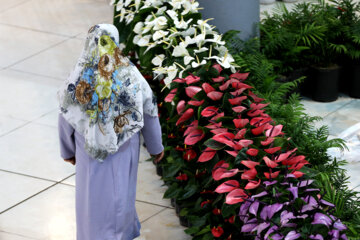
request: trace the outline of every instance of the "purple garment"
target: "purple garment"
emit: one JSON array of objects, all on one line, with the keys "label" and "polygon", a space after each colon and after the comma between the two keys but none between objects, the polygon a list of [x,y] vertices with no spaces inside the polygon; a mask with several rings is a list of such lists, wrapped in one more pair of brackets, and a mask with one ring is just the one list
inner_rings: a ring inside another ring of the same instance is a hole
[{"label": "purple garment", "polygon": [[[120,147],[117,153],[110,155],[101,163],[88,155],[84,148],[85,140],[59,113],[59,131],[61,155],[64,159],[76,156],[76,212],[77,240],[131,240],[139,236],[141,227],[135,207],[136,193],[137,174],[140,144],[140,133],[136,133],[126,142]],[[144,126],[141,132],[144,137],[145,143],[150,154],[159,154],[163,149],[161,137],[161,130],[158,118],[149,116],[144,114]]]}]

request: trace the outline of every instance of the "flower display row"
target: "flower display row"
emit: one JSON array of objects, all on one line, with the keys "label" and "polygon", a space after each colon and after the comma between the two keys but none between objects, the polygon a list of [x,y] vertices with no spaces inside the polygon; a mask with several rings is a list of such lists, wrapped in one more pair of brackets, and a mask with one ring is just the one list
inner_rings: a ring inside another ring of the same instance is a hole
[{"label": "flower display row", "polygon": [[185,231],[196,239],[347,239],[345,232],[347,228],[333,213],[335,206],[321,197],[323,193],[314,180],[308,177],[304,169],[310,165],[305,156],[296,154],[296,149],[290,149],[286,132],[282,125],[276,123],[266,112],[267,102],[254,93],[254,87],[247,84],[248,73],[242,73],[229,52],[221,36],[208,21],[201,18],[198,2],[191,0],[120,0],[111,2],[115,7],[115,23],[121,33],[124,52],[136,56],[144,73],[154,75],[152,80],[162,84],[159,94],[164,96],[159,102],[160,112],[163,123],[164,144],[168,155],[163,164],[163,179],[169,187],[164,196],[173,199],[184,207],[179,214],[187,219],[189,228]]}]

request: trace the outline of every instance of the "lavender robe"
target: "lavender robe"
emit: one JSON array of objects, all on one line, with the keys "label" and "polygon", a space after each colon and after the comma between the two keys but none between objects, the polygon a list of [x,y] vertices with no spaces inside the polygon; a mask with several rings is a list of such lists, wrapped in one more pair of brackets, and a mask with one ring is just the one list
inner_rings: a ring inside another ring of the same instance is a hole
[{"label": "lavender robe", "polygon": [[[59,113],[59,120],[58,125],[60,141],[61,157],[67,159],[76,156],[76,210],[77,240],[130,240],[139,236],[141,227],[135,207],[137,175],[140,143],[140,133],[135,134],[125,143],[120,148],[117,153],[110,155],[101,163],[89,156],[84,149],[84,139]],[[144,117],[144,126],[142,132],[147,149],[150,154],[159,154],[163,149],[159,119],[145,114]]]}]

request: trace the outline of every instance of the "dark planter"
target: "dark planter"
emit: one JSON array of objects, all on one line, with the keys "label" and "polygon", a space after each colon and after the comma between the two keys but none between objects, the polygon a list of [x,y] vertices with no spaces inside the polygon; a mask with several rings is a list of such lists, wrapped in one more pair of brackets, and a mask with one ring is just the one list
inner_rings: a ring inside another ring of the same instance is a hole
[{"label": "dark planter", "polygon": [[157,164],[156,165],[156,172],[158,176],[162,177],[163,175],[163,170],[161,165]]},{"label": "dark planter", "polygon": [[328,68],[312,67],[311,72],[311,76],[310,81],[312,88],[312,99],[316,101],[323,102],[330,102],[335,101],[338,97],[338,84],[340,73],[340,68],[337,64],[333,66]]},{"label": "dark planter", "polygon": [[350,74],[349,74],[350,76],[348,80],[349,91],[348,92],[350,97],[356,98],[360,98],[360,63],[356,63],[358,64],[353,64],[351,67]]},{"label": "dark planter", "polygon": [[181,208],[179,204],[175,201],[175,208],[176,214],[178,217],[181,209]]},{"label": "dark planter", "polygon": [[171,198],[171,206],[174,207],[175,207],[175,203],[176,199],[175,198]]},{"label": "dark planter", "polygon": [[188,227],[189,227],[189,223],[187,217],[185,216],[179,216],[179,221],[181,226]]},{"label": "dark planter", "polygon": [[203,9],[199,10],[203,17],[203,19],[214,18],[209,24],[216,26],[220,33],[224,33],[230,30],[240,30],[239,37],[244,40],[255,37],[255,36],[259,36],[258,24],[260,20],[260,8],[259,0],[198,0],[200,7],[203,7]]}]

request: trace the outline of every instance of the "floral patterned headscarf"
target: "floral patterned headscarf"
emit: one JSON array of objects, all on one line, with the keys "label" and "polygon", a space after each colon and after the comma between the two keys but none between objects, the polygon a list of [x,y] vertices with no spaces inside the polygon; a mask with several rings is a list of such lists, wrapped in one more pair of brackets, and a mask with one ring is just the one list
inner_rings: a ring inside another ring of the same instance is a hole
[{"label": "floral patterned headscarf", "polygon": [[157,110],[156,100],[148,84],[137,68],[123,55],[119,47],[119,35],[116,27],[110,24],[99,24],[90,28],[83,51],[74,69],[57,94],[60,104],[60,111],[63,116],[74,128],[79,133],[85,138],[85,150],[95,159],[102,161],[110,154],[116,153],[120,146],[134,134],[138,132],[144,125],[143,115],[147,114],[154,117],[158,115]]}]

